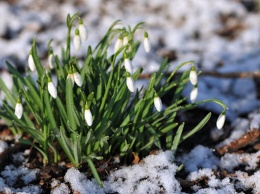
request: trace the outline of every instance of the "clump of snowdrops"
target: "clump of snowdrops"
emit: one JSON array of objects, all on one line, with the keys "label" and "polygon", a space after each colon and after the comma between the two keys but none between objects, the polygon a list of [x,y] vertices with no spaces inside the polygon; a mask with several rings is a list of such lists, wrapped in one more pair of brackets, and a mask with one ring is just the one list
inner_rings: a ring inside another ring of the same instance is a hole
[{"label": "clump of snowdrops", "polygon": [[[3,103],[3,107],[0,111],[0,115],[10,127],[14,133],[20,132],[29,134],[32,139],[21,137],[18,141],[32,146],[42,154],[45,164],[59,161],[60,157],[57,147],[61,147],[64,153],[75,167],[79,167],[83,162],[87,162],[97,182],[102,185],[94,165],[93,160],[116,155],[127,157],[133,152],[140,155],[146,155],[153,146],[162,148],[161,141],[165,142],[165,149],[176,150],[178,145],[203,127],[210,118],[211,113],[207,114],[196,127],[185,134],[182,134],[185,123],[178,123],[175,118],[178,112],[194,108],[199,104],[209,102],[215,102],[222,106],[223,110],[217,122],[217,127],[222,128],[225,120],[226,106],[218,100],[207,100],[196,102],[198,91],[197,81],[198,77],[193,61],[180,64],[166,79],[164,74],[169,66],[166,61],[162,62],[158,71],[151,74],[148,86],[140,89],[135,88],[135,81],[139,79],[144,69],[140,68],[134,71],[132,61],[141,43],[135,37],[136,32],[143,33],[143,47],[146,52],[150,52],[150,40],[142,22],[133,27],[121,27],[119,20],[113,23],[104,36],[94,49],[89,45],[82,65],[79,65],[80,59],[71,55],[71,49],[80,50],[82,44],[87,44],[87,31],[78,12],[72,16],[67,15],[67,39],[66,46],[62,51],[61,60],[51,48],[52,41],[47,45],[48,51],[48,65],[44,66],[37,53],[36,38],[33,39],[32,46],[29,54],[27,71],[24,76],[12,65],[7,61],[8,70],[12,73],[14,86],[12,90],[8,90],[1,78],[0,85],[6,97]],[[183,89],[189,81],[194,86],[190,96],[191,104],[185,104],[186,98],[181,95]],[[171,97],[171,104],[163,109],[161,98],[166,95]],[[176,72],[182,67],[187,65],[192,67],[180,76],[176,76]],[[114,45],[114,54],[108,56],[108,49]],[[37,81],[32,78],[31,72],[37,72]],[[53,78],[57,79],[57,83],[52,82]]]}]

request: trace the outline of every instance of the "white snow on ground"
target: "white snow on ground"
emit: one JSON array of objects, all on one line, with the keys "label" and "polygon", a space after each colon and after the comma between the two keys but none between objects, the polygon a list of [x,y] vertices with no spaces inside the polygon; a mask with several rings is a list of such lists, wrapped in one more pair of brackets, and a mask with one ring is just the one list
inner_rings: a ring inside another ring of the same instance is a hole
[{"label": "white snow on ground", "polygon": [[[88,44],[95,46],[98,40],[105,32],[111,23],[120,18],[124,24],[134,25],[141,21],[145,21],[153,49],[147,57],[142,47],[133,62],[136,68],[141,66],[145,68],[145,72],[157,71],[161,59],[157,56],[164,50],[175,50],[177,57],[177,61],[171,62],[173,68],[182,61],[195,60],[198,70],[216,70],[221,73],[240,72],[252,72],[260,69],[260,13],[249,12],[236,0],[201,1],[193,0],[159,0],[142,1],[136,0],[122,1],[124,4],[114,0],[106,1],[81,1],[81,5],[74,5],[68,2],[59,5],[59,11],[57,11],[57,4],[54,0],[51,6],[47,5],[45,0],[34,1],[28,0],[22,0],[11,6],[4,1],[0,1],[0,11],[1,15],[0,26],[0,67],[3,67],[6,59],[13,61],[17,65],[27,65],[27,57],[33,37],[36,33],[39,53],[42,57],[46,51],[48,41],[53,37],[54,41],[54,52],[58,55],[64,43],[66,32],[65,21],[67,13],[82,12],[84,22],[87,26],[89,34],[87,44],[83,45],[83,49],[78,53],[73,50],[73,54],[84,56]],[[174,189],[179,194],[181,190],[180,185],[174,176],[178,167],[172,162],[174,158],[169,152],[162,152],[156,156],[149,156],[140,164],[113,171],[104,183],[104,189],[99,188],[94,180],[87,180],[84,174],[73,168],[69,169],[65,177],[66,183],[59,183],[53,180],[54,193],[69,193],[67,184],[71,184],[72,188],[79,191],[89,191],[89,193],[102,193],[116,191],[123,194],[132,189],[137,193],[159,191],[161,184],[167,193],[172,193],[170,189]],[[260,193],[260,175],[259,170],[251,175],[241,171],[234,171],[235,176],[221,179],[214,174],[214,168],[226,169],[233,172],[235,168],[242,164],[248,169],[255,170],[259,161],[259,152],[242,154],[228,153],[219,159],[215,157],[212,149],[199,145],[186,155],[177,157],[177,161],[184,163],[185,169],[189,173],[188,180],[196,180],[202,177],[208,177],[208,188],[202,188],[198,186],[192,186],[195,193],[235,193],[235,188],[244,191],[251,188],[256,193]],[[234,129],[229,137],[218,146],[227,144],[240,137],[251,129],[259,127],[260,121],[259,110],[260,102],[256,97],[255,85],[252,79],[223,79],[206,76],[199,78],[199,91],[198,100],[213,98],[220,99],[230,107],[226,115],[232,121],[231,128]],[[40,186],[30,185],[38,171],[9,165],[0,174],[0,191],[22,193],[40,193]],[[224,29],[234,27],[239,28],[232,39],[219,35]],[[22,188],[15,188],[13,184],[19,178],[29,185]],[[220,112],[222,108],[213,104],[205,104],[204,107],[216,112]],[[2,72],[1,77],[11,87],[11,83],[6,72]],[[1,140],[0,145],[0,153],[8,147]],[[240,113],[250,113],[248,118],[237,118]],[[192,87],[188,86],[184,91],[184,95],[189,95]],[[15,158],[20,161],[24,160],[23,156],[16,155]],[[4,38],[8,29],[9,39]],[[163,45],[163,49],[158,49],[159,43]],[[113,53],[113,45],[108,52]],[[3,95],[0,92],[0,103]],[[221,22],[228,17],[226,23]],[[212,136],[218,135],[213,131]]]}]

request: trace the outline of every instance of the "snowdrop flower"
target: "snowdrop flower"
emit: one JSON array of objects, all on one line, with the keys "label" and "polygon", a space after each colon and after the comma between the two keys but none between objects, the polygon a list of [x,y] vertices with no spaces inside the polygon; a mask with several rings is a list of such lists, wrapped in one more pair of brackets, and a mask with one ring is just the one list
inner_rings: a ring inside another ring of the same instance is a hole
[{"label": "snowdrop flower", "polygon": [[114,47],[114,53],[116,53],[123,45],[123,39],[122,35],[120,35],[117,40]]},{"label": "snowdrop flower", "polygon": [[127,76],[126,81],[126,83],[128,88],[130,92],[134,92],[135,90],[134,81],[132,77],[129,76],[131,75],[127,72],[126,78]]},{"label": "snowdrop flower", "polygon": [[21,119],[23,112],[23,106],[22,106],[20,98],[18,98],[17,101],[15,108],[15,114],[18,119]]},{"label": "snowdrop flower", "polygon": [[53,98],[56,98],[57,96],[57,90],[52,81],[50,77],[48,77],[48,91]]},{"label": "snowdrop flower", "polygon": [[129,72],[131,74],[133,74],[133,67],[131,62],[129,58],[126,57],[124,60],[124,66],[128,73]]},{"label": "snowdrop flower", "polygon": [[72,85],[74,85],[74,81],[79,87],[81,87],[83,83],[82,84],[82,79],[80,74],[79,73],[75,71],[74,70],[74,73],[72,69],[67,76],[67,79],[71,79],[72,83]]},{"label": "snowdrop flower", "polygon": [[222,128],[224,125],[226,117],[226,113],[224,110],[219,116],[217,120],[216,125],[218,129],[222,129]]},{"label": "snowdrop flower", "polygon": [[197,80],[198,78],[197,73],[194,66],[192,66],[189,76],[190,82],[193,83],[191,84],[195,86],[197,84]]},{"label": "snowdrop flower", "polygon": [[79,29],[76,29],[75,32],[74,41],[74,45],[76,50],[79,51],[81,46],[81,42]]},{"label": "snowdrop flower", "polygon": [[127,31],[124,35],[123,40],[123,46],[127,45],[129,40],[128,38],[128,34]]},{"label": "snowdrop flower", "polygon": [[54,58],[53,51],[51,51],[48,57],[48,64],[50,69],[53,69],[54,67],[54,61],[55,63]]},{"label": "snowdrop flower", "polygon": [[31,50],[28,58],[28,64],[31,71],[35,71],[36,68],[35,65],[32,55],[32,54]]},{"label": "snowdrop flower", "polygon": [[74,85],[74,74],[70,72],[69,73],[67,76],[67,79],[70,79],[72,81],[72,85]]},{"label": "snowdrop flower", "polygon": [[82,86],[82,80],[81,76],[78,72],[74,72],[73,74],[73,78],[76,84],[80,87]]},{"label": "snowdrop flower", "polygon": [[82,41],[86,41],[87,39],[87,32],[82,20],[83,19],[79,19],[78,24],[79,22],[79,28],[78,26],[79,32],[79,34]]},{"label": "snowdrop flower", "polygon": [[193,104],[195,101],[196,101],[198,93],[198,89],[197,85],[195,85],[192,90],[190,94],[190,99]]},{"label": "snowdrop flower", "polygon": [[154,105],[157,111],[160,112],[161,112],[162,108],[162,102],[160,97],[156,94],[155,93],[154,101]]},{"label": "snowdrop flower", "polygon": [[149,53],[150,49],[150,43],[148,35],[148,34],[145,30],[144,37],[144,41],[143,42],[145,51],[148,53]]},{"label": "snowdrop flower", "polygon": [[86,122],[88,126],[92,126],[93,120],[92,114],[86,102],[85,106],[84,117]]}]

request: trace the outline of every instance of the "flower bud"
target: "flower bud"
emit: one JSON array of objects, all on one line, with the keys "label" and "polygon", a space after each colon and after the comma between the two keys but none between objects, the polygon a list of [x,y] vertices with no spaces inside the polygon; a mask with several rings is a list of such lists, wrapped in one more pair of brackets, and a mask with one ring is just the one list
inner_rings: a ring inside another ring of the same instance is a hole
[{"label": "flower bud", "polygon": [[31,71],[35,71],[36,68],[35,65],[32,55],[31,50],[28,58],[28,64]]},{"label": "flower bud", "polygon": [[92,114],[87,104],[87,102],[85,106],[84,117],[86,122],[88,126],[92,126],[93,120]]},{"label": "flower bud", "polygon": [[127,76],[126,81],[126,83],[128,88],[130,92],[134,92],[135,90],[134,81],[132,77],[131,78],[129,73],[127,73],[126,78]]},{"label": "flower bud", "polygon": [[67,79],[70,79],[72,81],[72,85],[74,85],[74,73],[69,72],[68,76],[67,74]]},{"label": "flower bud", "polygon": [[79,28],[78,26],[79,32],[79,34],[82,41],[86,41],[87,39],[87,32],[82,20],[83,19],[79,19],[78,23],[79,21]]},{"label": "flower bud", "polygon": [[124,61],[124,66],[127,72],[130,72],[128,73],[133,74],[133,67],[131,62],[129,58],[125,58]]},{"label": "flower bud", "polygon": [[23,112],[23,106],[22,106],[20,98],[18,98],[17,101],[15,108],[15,114],[18,119],[21,119]]},{"label": "flower bud", "polygon": [[122,35],[120,35],[115,44],[114,51],[115,54],[123,45],[123,40]]},{"label": "flower bud", "polygon": [[128,33],[126,32],[124,33],[123,42],[123,46],[127,45],[129,40],[128,37]]},{"label": "flower bud", "polygon": [[222,128],[224,125],[226,117],[226,113],[224,110],[219,116],[217,120],[216,125],[218,129],[222,129]]},{"label": "flower bud", "polygon": [[57,90],[52,81],[50,77],[48,77],[48,91],[50,95],[54,98],[58,97],[57,96]]},{"label": "flower bud", "polygon": [[190,99],[193,104],[196,100],[198,95],[198,89],[197,85],[195,85],[192,90],[190,94]]},{"label": "flower bud", "polygon": [[149,39],[148,34],[146,31],[144,34],[144,41],[143,42],[145,51],[148,53],[149,53],[150,49],[150,43]]},{"label": "flower bud", "polygon": [[48,57],[48,64],[50,69],[53,69],[54,67],[54,61],[55,63],[54,59],[53,52],[51,52]]},{"label": "flower bud", "polygon": [[81,42],[79,29],[76,29],[75,32],[74,41],[74,45],[76,50],[79,51],[81,46]]},{"label": "flower bud", "polygon": [[74,72],[73,74],[73,78],[76,84],[80,87],[82,86],[82,80],[81,76],[78,72]]},{"label": "flower bud", "polygon": [[154,98],[154,105],[157,111],[160,112],[161,112],[162,108],[162,102],[160,97],[156,94]]},{"label": "flower bud", "polygon": [[191,84],[195,86],[197,83],[198,78],[197,73],[194,66],[192,66],[189,76],[190,82],[193,83]]}]

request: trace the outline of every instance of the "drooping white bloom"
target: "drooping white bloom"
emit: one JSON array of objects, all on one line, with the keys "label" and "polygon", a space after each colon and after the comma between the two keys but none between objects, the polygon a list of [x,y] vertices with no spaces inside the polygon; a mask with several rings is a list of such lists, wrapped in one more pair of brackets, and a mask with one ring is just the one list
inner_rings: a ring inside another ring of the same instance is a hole
[{"label": "drooping white bloom", "polygon": [[222,129],[222,127],[223,127],[225,122],[226,116],[225,112],[222,112],[219,116],[217,120],[216,125],[218,129]]},{"label": "drooping white bloom", "polygon": [[144,41],[143,42],[145,51],[148,53],[149,53],[150,49],[150,43],[149,39],[148,34],[146,31],[144,34]]},{"label": "drooping white bloom", "polygon": [[193,104],[196,100],[198,95],[198,87],[196,86],[194,87],[193,88],[190,94],[190,99]]},{"label": "drooping white bloom", "polygon": [[128,40],[128,35],[129,34],[125,33],[123,39],[123,45],[124,47],[127,43],[128,45],[129,38]]},{"label": "drooping white bloom", "polygon": [[54,68],[54,56],[52,52],[48,57],[48,64],[51,70],[52,69]]},{"label": "drooping white bloom", "polygon": [[30,52],[28,59],[28,64],[31,71],[35,71],[36,68],[35,65],[33,58],[31,53]]},{"label": "drooping white bloom", "polygon": [[123,45],[123,40],[122,35],[120,35],[115,44],[114,49],[114,53],[116,53]]},{"label": "drooping white bloom", "polygon": [[70,73],[67,75],[67,79],[70,79],[72,81],[72,85],[74,85],[74,73]]},{"label": "drooping white bloom", "polygon": [[53,83],[51,79],[49,77],[48,82],[48,91],[53,98],[56,98],[57,96],[57,90]]},{"label": "drooping white bloom", "polygon": [[195,86],[197,83],[198,78],[197,73],[194,66],[192,66],[189,76],[190,82],[193,83],[191,84]]},{"label": "drooping white bloom", "polygon": [[134,81],[132,77],[128,76],[127,75],[126,82],[127,86],[130,92],[134,92],[135,90]]},{"label": "drooping white bloom", "polygon": [[160,112],[161,112],[162,108],[162,102],[160,97],[159,96],[155,96],[154,99],[154,105],[157,111]]},{"label": "drooping white bloom", "polygon": [[86,122],[88,126],[92,126],[93,120],[92,114],[87,104],[87,102],[85,106],[84,117]]},{"label": "drooping white bloom", "polygon": [[82,86],[82,80],[81,76],[78,72],[74,72],[73,74],[73,78],[76,84],[80,87]]},{"label": "drooping white bloom", "polygon": [[81,41],[86,41],[87,39],[87,35],[88,37],[86,29],[83,23],[82,19],[80,19],[79,22],[79,28],[78,26],[80,38],[83,40]]},{"label": "drooping white bloom", "polygon": [[133,74],[133,67],[131,62],[129,58],[125,58],[124,61],[124,67],[126,68],[127,72],[130,72],[128,73]]},{"label": "drooping white bloom", "polygon": [[21,103],[21,100],[18,98],[15,108],[15,114],[18,119],[21,119],[23,112],[23,107]]},{"label": "drooping white bloom", "polygon": [[81,42],[79,29],[76,29],[75,32],[74,41],[74,45],[76,50],[79,51],[81,47]]}]

